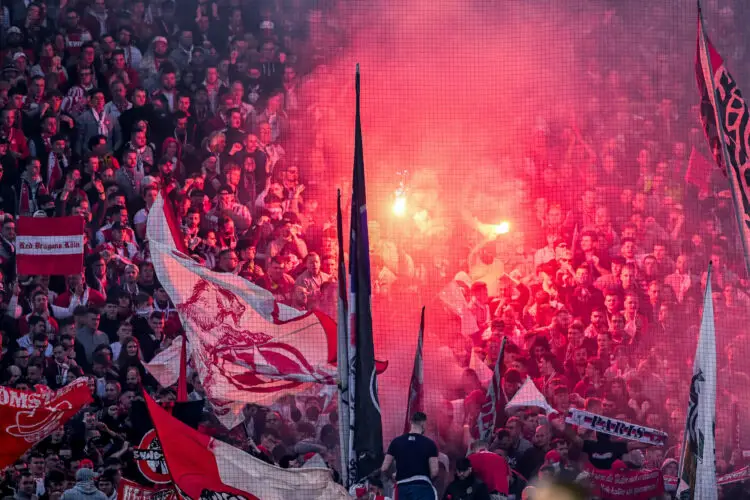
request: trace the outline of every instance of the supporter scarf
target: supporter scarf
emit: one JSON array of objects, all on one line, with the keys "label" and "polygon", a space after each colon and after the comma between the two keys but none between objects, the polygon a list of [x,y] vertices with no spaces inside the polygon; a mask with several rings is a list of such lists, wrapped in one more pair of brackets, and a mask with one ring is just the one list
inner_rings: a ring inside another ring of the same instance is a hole
[{"label": "supporter scarf", "polygon": [[[21,189],[19,209],[21,215],[30,214],[33,202],[34,206],[34,209],[36,209],[35,203],[36,199],[39,194],[47,194],[47,191],[41,182],[41,179],[37,179],[30,181],[26,179],[23,179],[21,185]],[[36,182],[36,186],[32,186],[32,182]]]},{"label": "supporter scarf", "polygon": [[106,114],[103,112],[100,114],[96,112],[92,107],[91,109],[92,115],[97,123],[98,127],[98,133],[107,137],[109,135],[107,126],[105,122]]},{"label": "supporter scarf", "polygon": [[50,151],[48,159],[47,180],[47,184],[52,191],[55,188],[63,178],[63,170],[67,170],[68,164],[67,160],[64,155],[59,155]]},{"label": "supporter scarf", "polygon": [[21,188],[19,209],[20,215],[27,215],[30,210],[31,198],[29,190],[29,185],[26,181],[22,181]]}]

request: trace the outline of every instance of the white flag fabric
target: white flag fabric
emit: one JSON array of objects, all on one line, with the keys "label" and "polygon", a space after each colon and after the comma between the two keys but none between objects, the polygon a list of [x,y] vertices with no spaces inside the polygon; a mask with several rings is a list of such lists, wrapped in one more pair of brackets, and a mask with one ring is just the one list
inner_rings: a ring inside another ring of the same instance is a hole
[{"label": "white flag fabric", "polygon": [[516,393],[506,405],[504,409],[509,410],[525,407],[533,406],[543,409],[547,414],[552,413],[558,413],[555,409],[550,406],[543,395],[538,389],[530,377],[527,377],[523,384]]},{"label": "white flag fabric", "polygon": [[[177,336],[169,347],[160,352],[144,365],[150,374],[164,387],[168,387],[177,383],[179,377],[180,369],[181,349],[183,340],[183,336]],[[186,346],[187,350],[187,359],[190,360],[192,353],[189,341]]]},{"label": "white flag fabric", "polygon": [[336,325],[329,317],[319,313],[306,313],[288,322],[274,319],[275,303],[271,294],[239,276],[211,271],[171,247],[152,239],[150,243],[151,258],[158,278],[176,307],[191,348],[193,364],[219,419],[230,429],[242,419],[241,410],[245,403],[271,404],[282,395],[302,391],[311,383],[336,384]]},{"label": "white flag fabric", "polygon": [[468,283],[462,279],[454,279],[439,292],[439,296],[441,300],[448,308],[452,312],[458,316],[461,322],[461,334],[466,337],[476,333],[478,329],[476,315],[468,308],[468,302],[462,291],[459,281],[469,287]]},{"label": "white flag fabric", "polygon": [[714,313],[711,280],[712,266],[710,263],[707,275],[701,325],[690,385],[690,396],[682,455],[680,465],[679,482],[677,491],[678,499],[713,500],[718,498],[718,491],[715,462],[716,458],[715,443],[716,378],[717,374]]}]

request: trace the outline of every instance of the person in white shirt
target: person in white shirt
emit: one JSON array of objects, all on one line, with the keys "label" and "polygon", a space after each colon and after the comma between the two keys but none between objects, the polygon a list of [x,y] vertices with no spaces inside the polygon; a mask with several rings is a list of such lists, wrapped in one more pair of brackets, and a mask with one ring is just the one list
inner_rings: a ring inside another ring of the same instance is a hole
[{"label": "person in white shirt", "polygon": [[112,360],[117,361],[122,351],[123,342],[132,336],[133,332],[132,324],[126,321],[121,323],[118,328],[116,333],[117,333],[118,340],[110,345],[112,352]]}]

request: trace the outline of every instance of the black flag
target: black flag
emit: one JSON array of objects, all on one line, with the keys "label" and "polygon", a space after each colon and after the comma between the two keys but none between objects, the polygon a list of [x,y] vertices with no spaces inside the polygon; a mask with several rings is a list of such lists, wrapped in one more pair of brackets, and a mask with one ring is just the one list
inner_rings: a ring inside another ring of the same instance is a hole
[{"label": "black flag", "polygon": [[355,141],[351,209],[351,221],[349,255],[350,290],[349,311],[350,338],[349,355],[349,397],[353,403],[350,418],[351,428],[349,460],[350,464],[349,473],[351,482],[357,481],[379,467],[383,459],[383,440],[381,416],[377,392],[377,380],[372,328],[370,264],[362,133],[360,119],[360,75],[358,65],[355,80],[356,102]]}]

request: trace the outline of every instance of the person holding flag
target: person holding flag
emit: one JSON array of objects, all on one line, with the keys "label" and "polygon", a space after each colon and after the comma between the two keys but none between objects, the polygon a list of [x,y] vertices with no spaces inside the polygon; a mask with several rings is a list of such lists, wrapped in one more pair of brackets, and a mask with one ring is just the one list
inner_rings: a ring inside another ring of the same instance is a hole
[{"label": "person holding flag", "polygon": [[389,446],[380,470],[382,474],[387,474],[395,462],[396,472],[395,476],[397,496],[398,500],[437,500],[437,492],[432,483],[432,479],[436,477],[439,471],[437,446],[434,441],[424,435],[426,427],[427,417],[424,412],[415,412],[411,419],[410,431],[394,439]]}]

